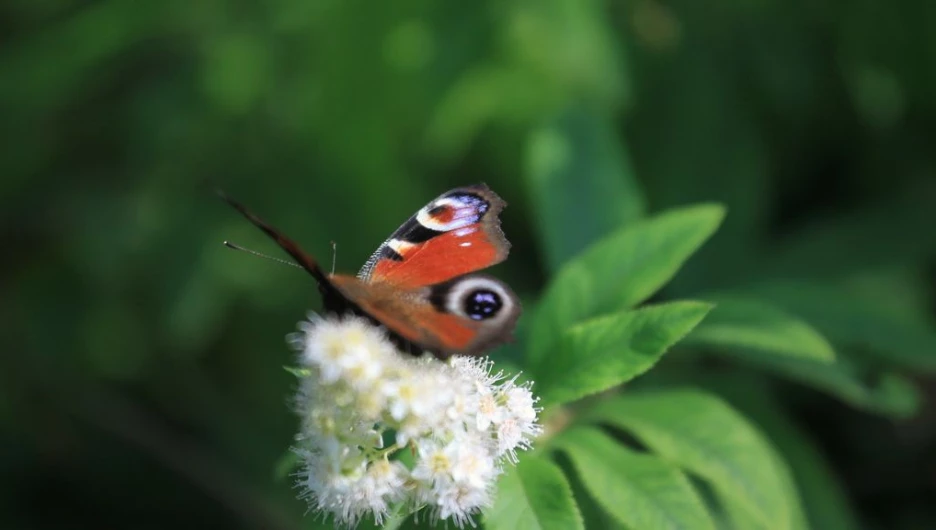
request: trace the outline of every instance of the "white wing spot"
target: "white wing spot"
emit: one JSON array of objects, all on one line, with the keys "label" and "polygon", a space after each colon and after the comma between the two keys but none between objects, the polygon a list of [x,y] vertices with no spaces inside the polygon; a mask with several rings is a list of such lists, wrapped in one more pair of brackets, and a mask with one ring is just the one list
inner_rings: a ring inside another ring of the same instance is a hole
[{"label": "white wing spot", "polygon": [[390,239],[386,244],[392,249],[400,255],[404,255],[406,251],[415,245],[400,239]]}]

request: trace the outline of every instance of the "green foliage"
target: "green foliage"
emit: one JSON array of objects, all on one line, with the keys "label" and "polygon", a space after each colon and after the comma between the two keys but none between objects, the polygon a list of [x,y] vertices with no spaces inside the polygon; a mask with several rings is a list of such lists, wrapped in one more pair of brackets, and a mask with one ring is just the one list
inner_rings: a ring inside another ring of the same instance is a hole
[{"label": "green foliage", "polygon": [[564,433],[554,444],[560,448],[567,447],[566,451],[580,479],[593,497],[626,528],[709,529],[714,528],[702,500],[685,475],[676,467],[655,455],[641,454],[626,448],[612,438],[595,429],[577,428]]},{"label": "green foliage", "polygon": [[806,359],[822,363],[834,363],[835,352],[827,340],[807,323],[796,317],[760,300],[731,297],[724,298],[708,296],[707,300],[713,301],[717,307],[701,326],[697,327],[686,341],[690,344],[710,347],[715,350],[723,349],[740,353],[751,351],[750,356],[757,357],[766,354]]},{"label": "green foliage", "polygon": [[857,407],[871,411],[899,417],[913,416],[919,405],[918,392],[909,380],[889,371],[879,371],[872,375],[868,367],[853,359],[840,354],[833,364],[823,363],[807,360],[766,355],[746,357],[742,359],[764,368],[780,376],[802,383],[831,394]]},{"label": "green foliage", "polygon": [[721,380],[715,378],[705,381],[708,387],[722,396],[731,400],[747,417],[756,418],[757,426],[770,440],[772,444],[784,456],[800,494],[801,501],[811,527],[834,530],[846,530],[860,527],[848,498],[833,470],[816,446],[810,435],[797,426],[759,379],[751,378],[742,381],[737,379]]},{"label": "green foliage", "polygon": [[[633,225],[629,225],[602,239],[565,265],[547,288],[531,324],[529,354],[532,363],[545,359],[552,353],[556,340],[568,327],[589,317],[628,308],[652,295],[670,279],[689,256],[715,231],[723,216],[723,211],[719,206],[705,205],[665,213]],[[549,237],[562,238],[564,234],[556,232]],[[580,211],[579,216],[588,215]]]},{"label": "green foliage", "polygon": [[709,395],[695,391],[670,391],[657,394],[637,394],[614,399],[595,407],[587,416],[590,421],[610,424],[630,432],[649,448],[668,461],[710,482],[723,502],[738,507],[757,528],[791,528],[798,509],[798,499],[786,490],[786,469],[765,438],[742,416],[725,403]]},{"label": "green foliage", "polygon": [[495,504],[486,515],[484,521],[485,527],[493,530],[523,528],[548,530],[553,529],[584,529],[582,520],[574,501],[570,487],[558,466],[544,459],[531,458],[524,459],[518,467],[509,469],[500,480]]},{"label": "green foliage", "polygon": [[[513,247],[510,259],[496,270],[527,301],[516,343],[491,356],[535,383],[547,432],[502,478],[496,504],[480,522],[485,528],[757,529],[933,528],[936,518],[921,472],[932,467],[933,430],[924,421],[936,371],[933,268],[936,257],[936,139],[935,10],[924,0],[839,5],[798,2],[607,2],[556,0],[533,3],[319,2],[280,0],[265,3],[12,1],[0,8],[3,45],[0,49],[0,200],[5,222],[0,371],[1,528],[171,526],[206,520],[219,527],[332,528],[296,500],[290,446],[296,421],[287,403],[297,375],[281,338],[317,301],[314,283],[299,272],[222,249],[225,238],[265,252],[270,243],[204,192],[217,184],[243,200],[325,262],[336,240],[338,272],[353,272],[385,236],[429,198],[455,186],[484,180],[510,203],[501,220]],[[414,528],[413,519],[397,515],[387,527]]]},{"label": "green foliage", "polygon": [[[529,187],[546,260],[551,270],[555,270],[589,243],[639,218],[644,208],[638,184],[612,125],[589,109],[573,108],[557,119],[531,133],[527,150],[527,175],[530,181]],[[583,217],[580,212],[588,210],[589,214]]]},{"label": "green foliage", "polygon": [[651,368],[668,349],[702,320],[712,306],[697,302],[673,302],[595,318],[567,328],[554,349],[555,353],[539,362],[531,361],[529,367],[541,397],[546,404],[561,404],[608,389],[627,381]]},{"label": "green foliage", "polygon": [[793,282],[788,281],[762,284],[756,287],[757,292],[805,318],[830,340],[844,348],[859,349],[872,359],[906,369],[930,372],[936,371],[936,337],[927,323],[919,321],[911,315],[894,314],[880,297],[871,297],[851,292],[843,288],[815,282]]}]

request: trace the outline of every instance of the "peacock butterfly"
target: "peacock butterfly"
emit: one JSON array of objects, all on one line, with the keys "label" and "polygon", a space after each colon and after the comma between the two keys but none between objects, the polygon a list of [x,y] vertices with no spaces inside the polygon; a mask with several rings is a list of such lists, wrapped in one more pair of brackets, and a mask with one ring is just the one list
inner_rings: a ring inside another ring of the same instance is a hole
[{"label": "peacock butterfly", "polygon": [[507,204],[484,184],[453,189],[441,195],[419,210],[378,247],[356,276],[324,272],[314,257],[306,253],[293,241],[235,201],[219,191],[222,198],[271,238],[317,281],[325,310],[333,313],[362,315],[385,327],[401,350],[417,355],[427,350],[441,360],[456,355],[479,355],[511,339],[513,330],[521,312],[520,301],[507,285],[493,277],[476,272],[502,261],[507,257],[510,245],[503,233],[497,216]]}]

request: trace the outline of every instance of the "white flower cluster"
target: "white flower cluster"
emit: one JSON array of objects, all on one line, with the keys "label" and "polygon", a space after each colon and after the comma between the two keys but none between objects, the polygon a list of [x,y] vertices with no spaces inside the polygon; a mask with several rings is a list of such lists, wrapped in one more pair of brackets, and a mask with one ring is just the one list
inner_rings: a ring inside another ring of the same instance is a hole
[{"label": "white flower cluster", "polygon": [[301,353],[301,384],[296,406],[302,418],[297,450],[301,457],[300,486],[312,509],[335,517],[336,522],[354,526],[369,513],[379,525],[391,513],[407,513],[426,507],[432,520],[452,520],[458,527],[473,523],[473,516],[492,503],[492,490],[504,464],[517,462],[516,450],[528,449],[541,428],[536,422],[538,409],[529,384],[516,384],[516,377],[508,379],[501,372],[491,374],[493,363],[487,359],[456,357],[443,363],[428,355],[416,358],[399,353],[382,330],[363,319],[352,317],[322,319],[312,314],[289,339]]}]

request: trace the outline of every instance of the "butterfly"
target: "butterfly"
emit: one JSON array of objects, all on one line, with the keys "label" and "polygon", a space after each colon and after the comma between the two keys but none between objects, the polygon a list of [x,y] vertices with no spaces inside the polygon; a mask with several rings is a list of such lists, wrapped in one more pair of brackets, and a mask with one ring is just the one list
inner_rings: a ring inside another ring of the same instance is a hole
[{"label": "butterfly", "polygon": [[391,338],[402,351],[417,355],[427,350],[441,360],[454,355],[480,355],[503,343],[511,341],[514,328],[522,310],[519,299],[506,284],[488,275],[476,272],[506,259],[510,246],[501,229],[498,215],[507,204],[484,184],[450,189],[424,206],[386,239],[369,258],[356,276],[325,272],[314,257],[304,251],[293,241],[239,203],[219,191],[220,197],[271,238],[316,280],[327,312],[361,315],[386,328]]}]

